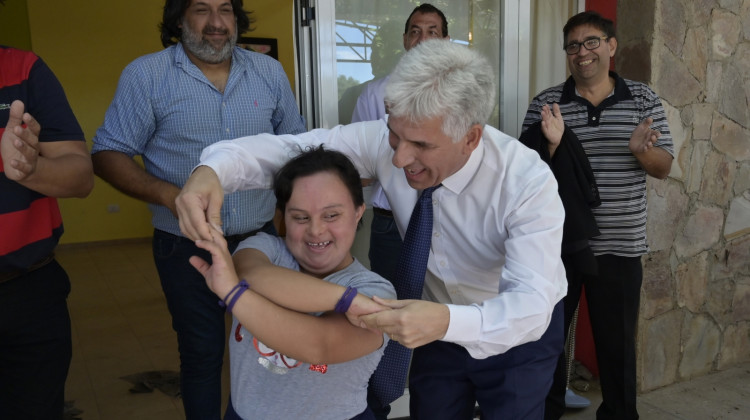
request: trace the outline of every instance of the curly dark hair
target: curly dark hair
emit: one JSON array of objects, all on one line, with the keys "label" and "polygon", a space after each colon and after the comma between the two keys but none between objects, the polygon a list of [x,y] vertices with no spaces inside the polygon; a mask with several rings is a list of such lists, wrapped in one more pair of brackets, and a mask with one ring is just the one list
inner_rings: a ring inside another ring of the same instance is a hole
[{"label": "curly dark hair", "polygon": [[[158,26],[161,33],[161,43],[165,47],[178,43],[182,35],[182,31],[179,26],[181,23],[186,10],[190,5],[192,0],[166,0],[164,7],[162,22]],[[250,25],[255,21],[251,16],[251,12],[248,12],[243,9],[243,0],[231,0],[231,4],[237,21],[237,37],[251,29]]]}]

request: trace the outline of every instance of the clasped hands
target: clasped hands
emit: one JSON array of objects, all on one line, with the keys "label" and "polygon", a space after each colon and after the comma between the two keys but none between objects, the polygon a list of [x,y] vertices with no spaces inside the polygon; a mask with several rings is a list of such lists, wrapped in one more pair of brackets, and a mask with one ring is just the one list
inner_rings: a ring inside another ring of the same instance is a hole
[{"label": "clasped hands", "polygon": [[447,330],[450,317],[448,307],[442,304],[420,300],[406,300],[384,299],[375,296],[371,299],[360,294],[355,299],[346,315],[352,324],[360,327],[380,331],[386,334],[393,340],[408,348],[414,348],[443,338]]}]

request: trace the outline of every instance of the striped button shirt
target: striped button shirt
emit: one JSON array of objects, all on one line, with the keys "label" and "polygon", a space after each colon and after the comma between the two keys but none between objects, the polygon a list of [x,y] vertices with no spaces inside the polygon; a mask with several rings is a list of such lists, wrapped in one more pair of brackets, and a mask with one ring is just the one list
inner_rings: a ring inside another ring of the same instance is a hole
[{"label": "striped button shirt", "polygon": [[646,173],[628,147],[630,136],[637,125],[647,117],[651,117],[654,121],[651,127],[661,133],[657,146],[674,155],[673,144],[664,109],[658,96],[646,84],[621,78],[614,72],[609,73],[616,81],[614,92],[596,107],[577,94],[572,76],[562,84],[544,90],[531,101],[523,123],[523,131],[541,118],[542,105],[558,103],[565,123],[578,137],[590,161],[600,193],[602,204],[593,210],[601,235],[590,239],[591,247],[596,255],[609,254],[630,257],[640,256],[648,252],[646,237]]}]

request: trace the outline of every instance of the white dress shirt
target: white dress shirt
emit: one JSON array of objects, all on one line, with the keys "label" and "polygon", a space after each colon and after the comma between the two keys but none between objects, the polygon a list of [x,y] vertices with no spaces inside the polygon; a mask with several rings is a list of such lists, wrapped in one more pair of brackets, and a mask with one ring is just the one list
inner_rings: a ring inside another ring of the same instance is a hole
[{"label": "white dress shirt", "polygon": [[[385,88],[390,75],[388,75],[382,78],[374,80],[367,84],[359,96],[353,112],[351,121],[352,123],[365,121],[369,121],[382,119],[386,116],[384,100]],[[372,187],[371,202],[373,207],[389,210],[391,209],[384,192],[376,180],[371,186]]]},{"label": "white dress shirt", "polygon": [[[480,359],[504,352],[513,347],[539,339],[548,327],[553,309],[566,293],[567,286],[560,250],[564,213],[554,176],[538,155],[515,139],[489,126],[485,126],[482,139],[463,167],[442,182],[443,186],[433,193],[434,213],[433,234],[423,297],[427,300],[447,304],[450,312],[450,324],[442,340],[463,345],[474,358]],[[315,130],[298,135],[276,135],[264,134],[220,142],[205,148],[200,163],[211,167],[217,174],[226,193],[242,189],[271,187],[274,172],[306,146],[324,144],[349,156],[363,178],[378,178],[391,204],[396,222],[403,238],[419,192],[408,185],[402,170],[391,165],[393,152],[388,143],[388,130],[385,119]]]}]

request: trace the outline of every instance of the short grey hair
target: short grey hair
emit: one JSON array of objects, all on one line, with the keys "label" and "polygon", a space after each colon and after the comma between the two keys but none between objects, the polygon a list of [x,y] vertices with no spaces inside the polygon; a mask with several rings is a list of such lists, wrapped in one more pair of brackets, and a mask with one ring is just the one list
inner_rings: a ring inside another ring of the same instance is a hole
[{"label": "short grey hair", "polygon": [[448,40],[432,39],[420,43],[405,54],[392,72],[385,89],[385,100],[390,116],[399,118],[406,117],[412,122],[439,117],[443,117],[442,131],[456,142],[463,138],[473,124],[484,125],[493,111],[495,96],[494,72],[487,59],[477,52]]}]

